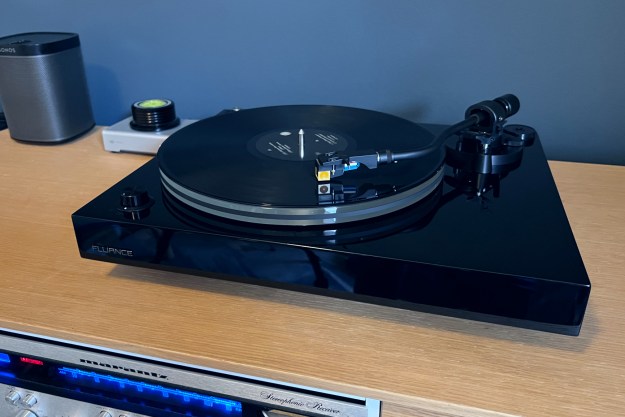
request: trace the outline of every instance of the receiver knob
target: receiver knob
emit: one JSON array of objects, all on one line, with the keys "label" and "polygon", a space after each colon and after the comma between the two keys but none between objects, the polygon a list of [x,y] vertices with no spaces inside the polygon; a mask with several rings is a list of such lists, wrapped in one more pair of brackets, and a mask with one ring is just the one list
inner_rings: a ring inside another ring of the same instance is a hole
[{"label": "receiver knob", "polygon": [[9,391],[5,397],[5,400],[9,403],[13,405],[16,405],[21,398],[20,394],[16,391],[12,390],[10,392]]},{"label": "receiver knob", "polygon": [[18,417],[38,417],[36,414],[31,411],[27,410],[22,410],[15,416]]},{"label": "receiver knob", "polygon": [[30,408],[31,407],[37,403],[37,400],[35,396],[31,394],[27,394],[23,399],[18,402],[23,406]]}]

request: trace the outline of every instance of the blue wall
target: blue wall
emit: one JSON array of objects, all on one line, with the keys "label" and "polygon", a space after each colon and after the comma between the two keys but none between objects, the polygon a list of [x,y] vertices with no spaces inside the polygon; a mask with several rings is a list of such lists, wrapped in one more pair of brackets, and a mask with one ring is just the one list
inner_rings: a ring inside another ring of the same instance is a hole
[{"label": "blue wall", "polygon": [[418,121],[450,124],[461,119],[468,105],[509,92],[519,95],[523,108],[511,122],[530,124],[540,132],[549,159],[556,159],[625,164],[625,2],[621,0],[529,0],[519,1],[483,0],[314,0],[192,0],[178,1],[140,0],[74,1],[2,0],[0,36],[31,31],[67,31],[79,33],[97,122],[108,125],[128,115],[132,101],[153,97],[169,97],[175,100],[179,116],[186,118],[203,118],[224,108],[292,104],[340,104],[384,111]]}]

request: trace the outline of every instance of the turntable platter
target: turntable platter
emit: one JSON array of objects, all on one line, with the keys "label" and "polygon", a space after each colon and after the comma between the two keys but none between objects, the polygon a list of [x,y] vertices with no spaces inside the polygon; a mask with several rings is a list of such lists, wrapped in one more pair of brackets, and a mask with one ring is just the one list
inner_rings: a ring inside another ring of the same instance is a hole
[{"label": "turntable platter", "polygon": [[357,221],[388,214],[407,207],[421,200],[435,190],[442,178],[443,151],[415,160],[383,166],[373,170],[362,168],[331,183],[341,194],[341,199],[329,202],[320,200],[314,170],[316,157],[326,153],[350,154],[357,151],[387,148],[398,150],[420,148],[435,140],[429,132],[415,123],[383,113],[347,107],[300,105],[258,108],[227,113],[197,122],[176,132],[163,143],[157,156],[163,186],[175,199],[207,214],[244,222],[293,226],[321,225]]}]

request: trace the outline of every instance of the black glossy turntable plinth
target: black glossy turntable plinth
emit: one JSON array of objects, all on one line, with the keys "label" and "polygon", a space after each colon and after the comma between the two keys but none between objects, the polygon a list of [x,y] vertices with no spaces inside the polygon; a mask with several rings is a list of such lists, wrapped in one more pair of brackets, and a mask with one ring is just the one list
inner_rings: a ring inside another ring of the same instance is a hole
[{"label": "black glossy turntable plinth", "polygon": [[[72,217],[81,256],[92,259],[234,280],[464,318],[571,335],[579,334],[590,291],[590,283],[540,143],[538,138],[523,149],[522,157],[506,170],[480,177],[480,192],[475,191],[476,176],[448,164],[439,165],[438,156],[427,159],[428,175],[421,172],[409,180],[421,184],[429,180],[433,185],[426,195],[419,195],[412,204],[369,218],[338,224],[284,225],[269,224],[214,214],[189,203],[190,192],[182,199],[165,188],[158,157],[152,160],[76,212]],[[369,187],[357,204],[369,199],[372,191],[392,195],[383,172],[379,187],[370,176],[375,172],[360,168],[365,183]],[[234,148],[249,153],[251,136],[243,136],[238,146],[228,145],[224,156],[230,157]],[[217,153],[222,148],[207,134],[205,139]],[[457,136],[446,142],[450,149],[457,148]],[[198,135],[203,125],[196,125],[187,131]],[[231,181],[235,191],[237,178],[219,177],[224,182]],[[168,179],[177,179],[168,165]],[[352,132],[349,127],[342,134],[349,139]],[[351,178],[346,175],[340,180],[348,185]],[[120,201],[137,207],[120,207]],[[429,126],[429,130],[436,132],[442,129]]]}]

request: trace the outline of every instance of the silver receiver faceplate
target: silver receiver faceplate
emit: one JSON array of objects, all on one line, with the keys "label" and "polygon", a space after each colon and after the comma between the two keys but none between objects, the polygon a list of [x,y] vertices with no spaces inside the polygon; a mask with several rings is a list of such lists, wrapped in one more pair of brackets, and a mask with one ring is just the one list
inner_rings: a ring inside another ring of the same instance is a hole
[{"label": "silver receiver faceplate", "polygon": [[[330,417],[380,417],[381,402],[377,400],[262,378],[198,366],[89,345],[83,344],[0,328],[0,351],[58,362],[69,366],[73,365],[94,372],[109,372],[116,375],[132,377],[147,381],[204,391],[245,402],[249,402],[263,408],[262,414],[272,415],[276,412],[292,413],[309,416]],[[100,409],[115,417],[122,416],[143,417],[139,412],[127,413],[117,409],[108,410],[99,408],[73,400],[22,388],[17,381],[15,385],[0,384],[0,392],[6,399],[0,406],[1,415],[12,416],[24,411],[32,411],[33,415],[39,417],[81,415],[89,408],[87,416]],[[27,407],[18,400],[13,403],[7,399],[13,391],[21,397],[31,394],[38,400],[31,407]]]}]

